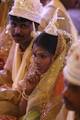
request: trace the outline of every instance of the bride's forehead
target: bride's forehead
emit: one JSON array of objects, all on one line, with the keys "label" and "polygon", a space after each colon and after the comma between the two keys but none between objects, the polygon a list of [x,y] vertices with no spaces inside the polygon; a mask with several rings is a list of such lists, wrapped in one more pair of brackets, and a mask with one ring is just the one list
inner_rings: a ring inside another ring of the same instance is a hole
[{"label": "bride's forehead", "polygon": [[42,47],[36,44],[34,44],[33,47],[33,51],[38,52],[44,52],[42,51],[46,52],[48,50],[46,50]]},{"label": "bride's forehead", "polygon": [[34,46],[32,52],[37,54],[41,54],[50,55],[50,53],[48,52],[49,51],[39,46],[35,45]]}]

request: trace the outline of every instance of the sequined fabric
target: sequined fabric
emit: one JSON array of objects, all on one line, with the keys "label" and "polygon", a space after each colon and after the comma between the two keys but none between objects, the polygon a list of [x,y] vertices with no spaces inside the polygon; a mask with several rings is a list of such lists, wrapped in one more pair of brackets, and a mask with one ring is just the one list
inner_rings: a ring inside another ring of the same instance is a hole
[{"label": "sequined fabric", "polygon": [[9,33],[8,33],[6,29],[4,29],[2,33],[0,35],[0,68],[4,68],[3,67],[7,59],[9,52],[10,49],[12,44],[12,38]]},{"label": "sequined fabric", "polygon": [[30,66],[26,76],[25,75],[25,79],[24,80],[29,82],[30,84],[30,86],[27,82],[27,88],[26,86],[27,89],[26,90],[27,94],[31,93],[36,86],[39,82],[40,80],[41,74],[36,65],[32,63]]}]

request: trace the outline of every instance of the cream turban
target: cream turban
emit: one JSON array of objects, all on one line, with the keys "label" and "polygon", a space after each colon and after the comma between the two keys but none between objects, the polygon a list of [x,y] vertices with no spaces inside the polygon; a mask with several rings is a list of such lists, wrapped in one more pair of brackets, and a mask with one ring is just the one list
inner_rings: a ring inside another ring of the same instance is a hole
[{"label": "cream turban", "polygon": [[9,15],[17,16],[20,17],[25,18],[34,22],[39,23],[40,21],[41,15],[40,15],[43,10],[42,3],[41,5],[40,0],[15,0],[14,4],[11,11],[10,10]]},{"label": "cream turban", "polygon": [[78,41],[78,42],[73,44],[71,48],[67,57],[66,66],[65,66],[63,71],[64,75],[64,76],[66,79],[67,80],[71,83],[76,85],[80,86],[80,41]]}]

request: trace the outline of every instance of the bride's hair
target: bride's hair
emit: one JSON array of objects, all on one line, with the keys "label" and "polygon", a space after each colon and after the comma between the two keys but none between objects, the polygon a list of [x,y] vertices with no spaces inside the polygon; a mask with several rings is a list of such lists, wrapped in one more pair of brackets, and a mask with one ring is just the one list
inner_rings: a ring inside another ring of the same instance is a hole
[{"label": "bride's hair", "polygon": [[47,33],[44,32],[42,33],[38,36],[37,37],[34,41],[33,45],[34,47],[34,43],[35,44],[40,47],[41,47],[49,52],[49,53],[54,55],[57,47],[58,40],[58,36],[51,35]]}]

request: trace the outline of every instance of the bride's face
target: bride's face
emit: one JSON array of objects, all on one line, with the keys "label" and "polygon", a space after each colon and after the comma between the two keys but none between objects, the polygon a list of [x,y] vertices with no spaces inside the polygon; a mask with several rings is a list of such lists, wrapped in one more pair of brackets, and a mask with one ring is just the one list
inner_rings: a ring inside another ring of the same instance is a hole
[{"label": "bride's face", "polygon": [[35,44],[33,47],[32,54],[32,61],[36,64],[38,68],[41,73],[45,73],[48,69],[50,66],[52,62],[52,57],[53,57],[49,52],[44,49],[40,47]]}]

